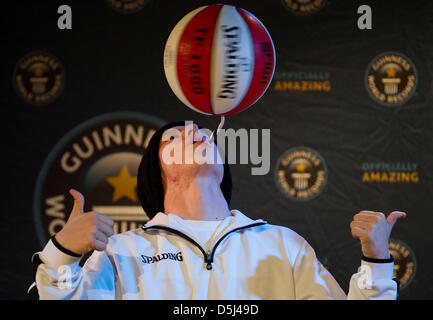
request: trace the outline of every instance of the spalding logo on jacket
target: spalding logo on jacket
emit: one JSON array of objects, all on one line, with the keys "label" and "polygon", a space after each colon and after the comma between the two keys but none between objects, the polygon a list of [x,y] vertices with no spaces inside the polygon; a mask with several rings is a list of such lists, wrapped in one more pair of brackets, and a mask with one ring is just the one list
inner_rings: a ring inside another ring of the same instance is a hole
[{"label": "spalding logo on jacket", "polygon": [[158,262],[162,260],[166,260],[167,259],[177,261],[183,261],[182,254],[181,252],[176,252],[178,253],[164,253],[158,254],[155,256],[151,256],[141,255],[141,261],[146,264],[150,264]]}]

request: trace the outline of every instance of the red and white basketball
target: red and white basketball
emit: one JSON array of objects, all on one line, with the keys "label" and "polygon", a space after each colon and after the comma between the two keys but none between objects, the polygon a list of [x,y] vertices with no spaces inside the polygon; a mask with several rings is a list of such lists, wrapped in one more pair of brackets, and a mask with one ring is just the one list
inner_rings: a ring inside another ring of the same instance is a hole
[{"label": "red and white basketball", "polygon": [[255,16],[243,9],[228,5],[215,4],[198,8],[189,13],[180,20],[172,31],[167,41],[164,53],[164,69],[169,85],[178,98],[186,105],[196,111],[207,114],[228,115],[240,112],[253,104],[264,94],[272,79],[275,68],[275,49],[271,38],[265,27]]}]

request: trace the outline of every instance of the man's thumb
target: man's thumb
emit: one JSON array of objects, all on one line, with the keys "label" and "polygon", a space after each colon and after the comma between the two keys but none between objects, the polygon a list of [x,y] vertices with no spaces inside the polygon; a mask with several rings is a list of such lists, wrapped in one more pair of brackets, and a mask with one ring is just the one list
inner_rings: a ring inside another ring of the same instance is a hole
[{"label": "man's thumb", "polygon": [[404,212],[398,211],[394,211],[390,213],[387,218],[387,221],[391,228],[393,227],[397,220],[401,218],[405,218],[406,217],[406,213]]},{"label": "man's thumb", "polygon": [[84,203],[85,202],[84,197],[80,192],[74,189],[70,189],[69,191],[72,196],[74,199],[74,203],[70,216],[77,215],[84,212]]}]

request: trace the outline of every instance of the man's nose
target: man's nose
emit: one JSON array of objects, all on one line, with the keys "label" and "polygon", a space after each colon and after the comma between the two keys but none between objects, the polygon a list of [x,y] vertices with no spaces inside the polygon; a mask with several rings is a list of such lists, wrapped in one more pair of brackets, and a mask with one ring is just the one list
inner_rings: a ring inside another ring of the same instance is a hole
[{"label": "man's nose", "polygon": [[199,128],[197,124],[193,123],[189,125],[188,125],[185,130],[186,134],[185,140],[191,143],[192,143],[198,139],[202,138],[199,132]]},{"label": "man's nose", "polygon": [[197,124],[196,124],[192,122],[188,124],[185,129],[186,134],[189,135],[198,130],[198,128]]},{"label": "man's nose", "polygon": [[193,124],[194,135],[195,135],[199,132],[199,128],[197,124]]}]

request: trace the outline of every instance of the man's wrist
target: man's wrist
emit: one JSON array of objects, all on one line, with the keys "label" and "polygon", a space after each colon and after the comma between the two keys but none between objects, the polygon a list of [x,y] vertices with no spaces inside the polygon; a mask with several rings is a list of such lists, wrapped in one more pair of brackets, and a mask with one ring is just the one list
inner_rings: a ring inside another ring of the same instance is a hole
[{"label": "man's wrist", "polygon": [[47,244],[39,254],[40,260],[52,270],[57,270],[60,266],[65,265],[71,265],[77,263],[81,260],[81,256],[74,256],[64,252],[55,245],[55,240],[53,241],[54,237],[51,237]]},{"label": "man's wrist", "polygon": [[389,258],[385,259],[372,258],[362,255],[362,258],[360,258],[364,261],[372,263],[389,263],[394,262],[393,256],[390,254],[389,253]]},{"label": "man's wrist", "polygon": [[65,248],[57,241],[56,236],[58,234],[51,236],[51,239],[53,243],[56,247],[58,249],[64,253],[73,257],[80,257],[83,255],[79,254],[78,254],[70,250]]}]

